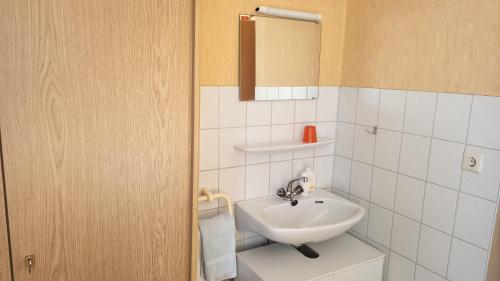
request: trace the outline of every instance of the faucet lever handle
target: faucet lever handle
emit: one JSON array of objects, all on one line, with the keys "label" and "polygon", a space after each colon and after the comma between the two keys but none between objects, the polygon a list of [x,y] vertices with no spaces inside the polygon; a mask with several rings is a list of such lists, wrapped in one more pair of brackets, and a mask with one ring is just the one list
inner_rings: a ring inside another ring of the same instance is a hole
[{"label": "faucet lever handle", "polygon": [[293,194],[296,195],[300,194],[300,193],[304,192],[304,190],[302,186],[300,185],[296,186],[293,190]]}]

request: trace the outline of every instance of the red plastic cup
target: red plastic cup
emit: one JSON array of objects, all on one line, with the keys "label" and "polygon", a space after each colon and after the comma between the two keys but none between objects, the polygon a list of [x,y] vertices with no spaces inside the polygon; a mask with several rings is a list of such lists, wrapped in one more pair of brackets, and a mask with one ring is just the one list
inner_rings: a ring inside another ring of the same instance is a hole
[{"label": "red plastic cup", "polygon": [[316,127],[311,125],[309,125],[304,127],[303,142],[306,143],[316,143],[317,141]]}]

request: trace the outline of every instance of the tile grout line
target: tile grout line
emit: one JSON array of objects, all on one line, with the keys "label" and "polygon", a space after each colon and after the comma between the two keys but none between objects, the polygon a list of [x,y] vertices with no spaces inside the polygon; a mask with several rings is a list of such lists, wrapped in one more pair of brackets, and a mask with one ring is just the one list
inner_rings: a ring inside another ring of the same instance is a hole
[{"label": "tile grout line", "polygon": [[[355,127],[358,107],[359,88],[355,88],[354,107],[354,125]],[[350,164],[351,166],[349,172],[349,183],[348,192],[350,196],[351,194],[351,189],[352,169],[352,159]],[[353,157],[354,149],[355,129],[354,127],[353,131],[352,142],[351,153],[351,157]],[[368,228],[367,230],[367,237],[368,235]]]},{"label": "tile grout line", "polygon": [[[398,159],[398,172],[395,172],[396,176],[396,186],[394,190],[394,196],[392,212],[393,217],[392,221],[391,230],[391,244],[389,250],[389,251],[393,251],[392,246],[392,240],[394,233],[394,220],[396,212],[396,196],[398,187],[399,171],[399,166],[401,158],[402,146],[403,133],[401,133],[400,139],[400,143]],[[403,113],[402,128],[404,125],[406,113],[407,99],[407,91],[405,91],[405,99],[404,104]],[[414,279],[415,277],[416,268],[414,271]],[[415,256],[415,264],[416,262],[417,256],[416,258]],[[419,228],[419,235],[420,233],[420,226]],[[388,276],[389,274],[389,269],[387,274]],[[418,244],[417,246],[417,252],[418,250]],[[375,162],[374,165],[375,167]]]},{"label": "tile grout line", "polygon": [[[451,246],[453,243],[453,239],[460,239],[457,237],[455,237],[455,231],[457,216],[459,205],[460,200],[460,196],[462,192],[462,183],[464,171],[462,168],[461,172],[459,184],[459,190],[457,198],[456,209],[455,213],[454,218],[452,233],[452,241],[450,247],[449,259],[448,263],[447,278],[449,272],[448,272],[451,262]],[[472,111],[474,103],[474,96],[471,96],[471,102],[469,110],[469,115],[468,119],[467,130],[465,139],[466,144],[469,138],[469,134],[471,129],[471,123]],[[485,252],[489,253],[491,250],[491,240],[493,237],[494,226],[494,222],[496,218],[496,212],[493,216],[493,221],[492,230],[490,233],[490,238],[489,249]],[[482,280],[486,279],[486,274],[487,268],[489,261],[489,257],[487,257],[486,262],[483,267],[483,273]],[[467,147],[467,145],[464,147],[464,151]],[[470,243],[468,244],[475,245]],[[466,242],[468,241],[463,241]]]},{"label": "tile grout line", "polygon": [[[391,212],[392,217],[391,222],[390,238],[389,243],[389,254],[387,266],[387,279],[389,276],[389,271],[391,255],[392,255],[391,252],[393,252],[392,245],[392,241],[394,229],[395,208],[396,196],[397,184],[398,174],[396,174],[396,187],[394,192],[394,196],[393,209]],[[403,134],[401,134],[400,151],[398,159],[398,172],[399,170],[399,164],[401,156],[402,144],[402,138]],[[406,112],[406,93],[405,95],[405,104],[403,112],[403,125]],[[380,89],[379,100],[379,118],[380,116],[380,101],[382,97],[382,89]],[[374,155],[376,154],[376,142],[375,144],[375,148]],[[375,168],[375,158],[374,161],[373,165]],[[370,197],[370,204],[372,204],[371,199]],[[414,269],[414,273],[415,275],[415,271]]]},{"label": "tile grout line", "polygon": [[[463,144],[467,146],[471,146],[484,149],[495,151],[500,151],[500,149],[489,147],[482,145],[469,143],[467,140],[465,142],[461,142],[454,140],[446,139],[438,137],[435,137],[431,135],[427,135],[417,134],[412,132],[408,132],[404,131],[404,129],[400,131],[398,130],[389,129],[385,128],[380,128],[378,129],[397,133],[401,133],[409,135],[422,137],[427,138],[429,138],[442,141],[451,142],[457,144]],[[339,119],[338,123],[343,123],[351,125],[358,125],[362,126],[369,127],[368,125],[358,124],[347,121],[340,121]]]},{"label": "tile grout line", "polygon": [[[271,175],[272,169],[271,154],[268,154],[269,164],[269,170],[268,185],[269,183],[268,190],[268,194],[270,197],[272,188],[271,185]],[[270,122],[272,125],[273,107],[273,103],[274,102],[270,101]],[[271,142],[272,134],[272,126],[271,124],[270,129],[269,142]],[[268,88],[266,88],[266,100],[268,97],[267,92]]]},{"label": "tile grout line", "polygon": [[[340,93],[341,87],[339,86],[340,87],[336,87],[336,111],[334,125],[334,138],[337,139],[337,130],[339,115],[339,105]],[[336,146],[336,141],[333,147],[333,158],[332,171],[331,188],[332,194],[334,189],[335,176],[335,172],[336,152],[337,149]]]},{"label": "tile grout line", "polygon": [[[370,178],[370,193],[368,202],[371,209],[372,201],[372,195],[373,175],[373,165],[374,163],[376,146],[377,136],[375,135],[374,147],[373,154],[373,164],[367,164],[371,166],[371,168],[372,174]],[[381,89],[378,89],[378,106],[376,122],[376,126],[378,126],[380,115],[380,107],[381,93]],[[392,213],[391,226],[391,232],[389,240],[389,251],[388,264],[389,264],[392,235],[393,214]],[[368,239],[369,219],[369,214],[368,216],[368,220],[367,239]],[[387,272],[388,274],[388,270],[387,268]],[[353,157],[354,159],[354,154]]]},{"label": "tile grout line", "polygon": [[[437,106],[439,95],[438,97],[436,93],[436,100],[434,106],[434,111],[432,125],[431,133],[429,138],[430,140],[429,152],[427,157],[428,157],[427,161],[426,174],[424,182],[424,189],[422,202],[421,207],[420,222],[419,233],[417,243],[417,249],[416,264],[421,266],[418,260],[418,259],[420,252],[420,242],[422,234],[422,225],[426,226],[423,222],[423,215],[425,204],[425,200],[427,188],[427,183],[429,171],[429,167],[432,150],[432,137],[434,133],[434,129],[436,120],[437,112]],[[416,276],[416,269],[414,273],[414,279]],[[448,256],[448,260],[449,262],[449,258]]]},{"label": "tile grout line", "polygon": [[[351,193],[351,187],[352,169],[352,160],[351,160],[349,173],[348,188],[348,194],[350,197]],[[354,122],[356,122],[357,108],[358,90],[360,89],[356,88],[355,89],[355,97],[354,116]],[[351,153],[351,157],[353,157],[354,147],[355,129],[353,132],[353,137],[351,138],[352,142]],[[367,229],[367,233],[368,235],[368,231]]]},{"label": "tile grout line", "polygon": [[[220,191],[220,183],[221,179],[220,170],[220,138],[221,114],[221,107],[220,102],[221,104],[220,92],[220,88],[221,87],[217,86],[217,101],[218,99],[217,106],[217,174],[218,180],[217,189],[219,193]],[[217,213],[219,213],[220,205],[220,200],[217,200]]]},{"label": "tile grout line", "polygon": [[[455,234],[455,230],[458,210],[459,208],[459,204],[460,200],[461,190],[463,175],[464,171],[461,167],[459,183],[457,191],[457,197],[455,207],[455,211],[452,225],[451,234],[451,238],[449,250],[448,255],[448,260],[446,272],[446,276],[444,277],[448,278],[450,266],[451,264],[451,252],[454,238],[455,239],[456,239]],[[474,99],[471,96],[471,102],[469,110],[469,114],[467,124],[467,130],[465,139],[465,143],[467,143],[468,137],[469,136],[470,124],[472,113],[472,108]],[[465,150],[466,149],[466,145],[465,144],[464,149]],[[484,281],[484,276],[482,278]],[[438,98],[439,100],[439,95]]]},{"label": "tile grout line", "polygon": [[[354,105],[355,103],[354,110],[354,115],[353,134],[352,139],[351,158],[355,157],[354,156],[354,142],[356,134],[356,130],[355,129],[357,117],[358,106],[359,92],[359,88],[354,88],[355,90]],[[349,182],[348,190],[347,195],[348,195],[348,199],[352,196],[356,197],[355,195],[351,193],[351,183],[352,175],[353,159],[350,159],[350,163],[349,178],[348,182]],[[366,233],[367,234],[363,235],[365,240],[368,239],[370,211],[370,205],[368,200],[368,208],[366,221],[367,225],[366,228]],[[340,98],[340,92],[339,94],[339,100]]]}]

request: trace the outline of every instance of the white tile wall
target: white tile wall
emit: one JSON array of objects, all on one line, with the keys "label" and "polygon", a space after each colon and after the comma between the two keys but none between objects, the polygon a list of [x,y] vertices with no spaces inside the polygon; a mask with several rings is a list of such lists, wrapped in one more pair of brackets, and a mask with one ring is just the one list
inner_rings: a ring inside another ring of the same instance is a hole
[{"label": "white tile wall", "polygon": [[[325,121],[327,122],[320,122],[316,123],[317,133],[317,137],[322,137],[335,138],[336,132],[336,127],[337,123],[335,122]],[[319,147],[315,149],[315,156],[321,156],[334,155],[335,149],[335,144],[330,144],[330,145]],[[321,101],[319,101],[318,103],[318,107],[319,105]]]},{"label": "white tile wall", "polygon": [[403,257],[394,252],[390,252],[389,268],[387,280],[392,281],[412,281],[415,273],[415,263],[414,263]]},{"label": "white tile wall", "polygon": [[382,129],[379,129],[376,138],[375,152],[374,161],[374,165],[393,171],[398,171],[402,133],[398,132],[390,131]]},{"label": "white tile wall", "polygon": [[201,89],[204,94],[200,96],[200,129],[219,128],[219,87],[206,86]]},{"label": "white tile wall", "polygon": [[253,102],[247,104],[247,118],[246,116],[247,126],[272,125],[271,124],[271,111],[272,101],[262,101],[260,102]]},{"label": "white tile wall", "polygon": [[485,270],[488,255],[486,251],[469,244],[458,239],[453,239],[451,250],[451,256],[449,265],[448,278],[453,281],[479,281],[484,280]]},{"label": "white tile wall", "polygon": [[369,210],[368,235],[367,233],[368,238],[369,238],[386,247],[390,246],[393,215],[392,212],[371,203]]},{"label": "white tile wall", "polygon": [[[219,122],[220,128],[235,127],[241,127],[245,126],[246,120],[246,104],[239,101],[239,89],[236,87],[231,87],[225,86],[219,88]],[[200,94],[203,95],[204,93]]]},{"label": "white tile wall", "polygon": [[[334,192],[364,206],[369,206],[367,217],[350,231],[353,235],[390,254],[388,259],[386,280],[435,281],[483,281],[498,202],[500,183],[500,97],[476,96],[459,94],[359,88],[339,88],[337,135],[333,178]],[[484,155],[483,171],[479,174],[462,170],[461,165],[464,150],[479,152]],[[379,126],[378,133],[373,143],[368,133],[362,135],[369,126]]]},{"label": "white tile wall", "polygon": [[337,121],[337,115],[338,103],[339,87],[320,87],[319,92],[318,104],[317,109],[317,121],[321,122],[330,121]]},{"label": "white tile wall", "polygon": [[451,234],[453,229],[454,220],[458,195],[457,191],[436,185],[428,183],[426,187],[422,221],[426,225],[433,227],[446,233]]},{"label": "white tile wall", "polygon": [[269,195],[269,186],[270,164],[265,162],[264,164],[252,165],[246,165],[246,172],[245,177],[246,181],[245,186],[245,199],[250,199],[262,197]]},{"label": "white tile wall", "polygon": [[342,122],[338,122],[337,125],[336,146],[335,151],[336,149],[336,154],[344,157],[351,158],[353,154],[354,132],[354,124],[346,123]]},{"label": "white tile wall", "polygon": [[339,96],[338,119],[339,121],[348,122],[354,123],[356,115],[356,108],[358,92],[358,88],[342,87],[339,90]]},{"label": "white tile wall", "polygon": [[418,265],[417,264],[415,275],[415,281],[444,281],[446,280],[442,277]]},{"label": "white tile wall", "polygon": [[336,156],[334,162],[334,171],[333,186],[345,192],[349,192],[350,188],[350,184],[351,170],[352,161],[349,159],[340,156]]},{"label": "white tile wall", "polygon": [[395,214],[394,217],[392,232],[391,248],[398,253],[411,260],[415,261],[417,257],[417,251],[418,247],[419,237],[420,224],[417,222],[397,214]]},{"label": "white tile wall", "polygon": [[[277,188],[282,187],[293,177],[301,173],[305,168],[310,167],[316,171],[317,188],[330,188],[332,185],[335,145],[291,153],[277,153],[272,155],[248,154],[235,150],[234,146],[239,144],[298,139],[302,138],[303,127],[308,124],[316,125],[319,137],[336,137],[338,99],[339,93],[338,87],[307,87],[297,88],[287,87],[262,89],[262,96],[276,95],[282,98],[314,96],[313,100],[254,101],[250,102],[239,102],[238,87],[224,87],[204,86],[201,89],[200,116],[200,186],[226,193],[235,201],[246,200],[275,194]],[[238,249],[247,249],[264,244],[266,240],[256,234],[246,233],[237,233]],[[200,204],[200,217],[211,216],[225,211],[225,201]]]},{"label": "white tile wall", "polygon": [[370,200],[371,185],[372,171],[373,167],[370,165],[355,161],[352,161],[351,174],[350,193],[356,196],[365,200]]},{"label": "white tile wall", "polygon": [[431,140],[430,138],[415,135],[407,134],[403,134],[401,152],[399,167],[399,172],[408,176],[414,177],[420,179],[425,179],[427,174],[428,163]]},{"label": "white tile wall", "polygon": [[442,276],[446,275],[448,263],[449,253],[451,242],[451,236],[448,235],[439,231],[423,225],[421,229],[418,253],[417,261],[421,265],[441,275]]},{"label": "white tile wall", "polygon": [[293,101],[273,101],[272,104],[272,124],[290,124],[294,123],[294,110],[295,102]]},{"label": "white tile wall", "polygon": [[420,221],[421,219],[425,188],[425,182],[421,180],[405,176],[400,174],[398,177],[395,204],[395,211],[399,213],[415,220]]},{"label": "white tile wall", "polygon": [[496,204],[467,194],[461,193],[459,197],[457,208],[454,232],[455,236],[485,249],[489,247],[491,237],[491,233],[493,229],[493,222],[496,211]]},{"label": "white tile wall", "polygon": [[219,168],[226,168],[230,167],[241,166],[245,164],[245,153],[244,153],[233,148],[236,145],[241,144],[246,142],[246,127],[242,127],[238,128],[224,128],[219,130]]},{"label": "white tile wall", "polygon": [[295,123],[299,123],[314,122],[316,121],[316,113],[317,101],[315,100],[297,100],[299,101],[295,101]]},{"label": "white tile wall", "polygon": [[380,103],[379,117],[379,121],[378,126],[384,129],[400,131],[402,130],[403,124],[406,100],[407,91],[397,90],[381,90]]},{"label": "white tile wall", "polygon": [[[254,127],[246,127],[246,143],[249,144],[256,143],[271,142],[271,126],[256,126]],[[253,164],[266,163],[270,161],[270,155],[266,154],[246,154],[246,164],[248,165]]]},{"label": "white tile wall", "polygon": [[425,136],[431,136],[432,132],[437,97],[437,93],[424,92],[420,92],[408,91],[404,119],[404,133],[410,133]]},{"label": "white tile wall", "polygon": [[468,144],[486,147],[498,150],[500,150],[500,99],[497,97],[475,96],[474,95],[468,137]]},{"label": "white tile wall", "polygon": [[373,163],[375,147],[375,135],[366,132],[372,128],[366,126],[356,125],[354,133],[353,154],[353,159],[361,162],[371,164]]},{"label": "white tile wall", "polygon": [[358,93],[356,115],[356,123],[368,126],[376,126],[378,117],[378,111],[380,95],[380,89],[364,88],[359,88]]},{"label": "white tile wall", "polygon": [[[316,169],[318,186],[326,187],[333,181],[332,191],[365,207],[368,215],[349,232],[387,254],[383,280],[440,281],[479,281],[484,279],[492,232],[498,203],[500,184],[500,98],[468,95],[342,87],[319,87],[317,99],[305,101],[238,102],[238,87],[201,87],[200,186],[228,193],[235,201],[274,194],[277,189],[308,165]],[[235,152],[233,144],[299,138],[304,124],[316,124],[319,136],[337,136],[336,145],[297,153],[287,153],[259,156]],[[460,165],[464,150],[478,151],[484,155],[483,171],[479,174],[462,170]],[[237,233],[239,250],[264,244],[266,240],[253,233]],[[222,201],[200,207],[201,218],[226,211]],[[293,96],[293,89],[267,88],[266,96]],[[376,137],[365,132],[372,126],[380,127]]]},{"label": "white tile wall", "polygon": [[460,177],[462,170],[461,166],[463,153],[466,145],[457,143],[435,139],[433,139],[432,142],[429,164],[427,180],[437,184],[455,189],[458,189],[460,181]]},{"label": "white tile wall", "polygon": [[[368,216],[366,216],[354,227],[354,231],[364,236],[366,236],[368,231]],[[364,210],[369,210],[369,202],[353,196],[351,196],[350,200],[364,207],[366,209]]]},{"label": "white tile wall", "polygon": [[200,170],[218,169],[219,165],[218,157],[219,153],[219,129],[210,129],[206,130],[200,130]]},{"label": "white tile wall", "polygon": [[435,120],[434,122],[433,137],[458,142],[465,143],[467,134],[467,130],[471,107],[472,100],[472,96],[470,95],[448,94],[440,93],[437,100]]},{"label": "white tile wall", "polygon": [[393,210],[395,201],[395,197],[397,180],[397,174],[394,172],[386,170],[376,167],[374,167],[373,170],[372,182],[371,193],[371,201],[376,204],[390,210]]}]

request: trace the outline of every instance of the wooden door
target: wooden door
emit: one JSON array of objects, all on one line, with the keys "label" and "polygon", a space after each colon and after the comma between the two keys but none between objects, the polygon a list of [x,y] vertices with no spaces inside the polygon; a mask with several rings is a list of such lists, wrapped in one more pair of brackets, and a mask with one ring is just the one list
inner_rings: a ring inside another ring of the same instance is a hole
[{"label": "wooden door", "polygon": [[[193,1],[183,0],[22,0],[1,0],[0,6],[0,125],[2,130],[5,177],[11,235],[14,281],[64,281],[189,280],[191,230],[192,84],[193,22]],[[26,255],[35,255],[35,263],[31,275],[23,262]]]},{"label": "wooden door", "polygon": [[10,254],[8,241],[9,237],[8,236],[6,209],[5,205],[4,188],[2,154],[2,144],[1,127],[0,130],[0,281],[11,281]]}]

